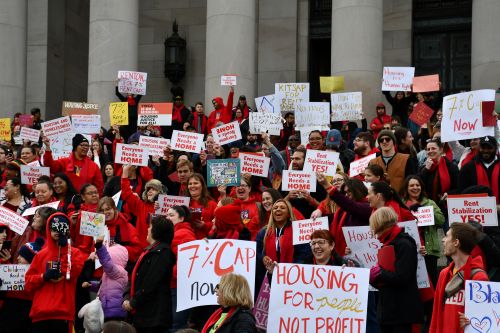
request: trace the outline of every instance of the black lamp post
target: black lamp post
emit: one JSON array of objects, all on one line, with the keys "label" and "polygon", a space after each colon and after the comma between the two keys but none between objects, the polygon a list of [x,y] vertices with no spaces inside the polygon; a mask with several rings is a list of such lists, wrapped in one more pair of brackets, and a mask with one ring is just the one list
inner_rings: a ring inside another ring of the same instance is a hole
[{"label": "black lamp post", "polygon": [[178,26],[175,20],[173,26],[173,34],[165,40],[164,44],[165,48],[165,65],[164,72],[165,76],[174,84],[176,84],[184,77],[186,69],[186,40],[180,37],[178,33]]}]

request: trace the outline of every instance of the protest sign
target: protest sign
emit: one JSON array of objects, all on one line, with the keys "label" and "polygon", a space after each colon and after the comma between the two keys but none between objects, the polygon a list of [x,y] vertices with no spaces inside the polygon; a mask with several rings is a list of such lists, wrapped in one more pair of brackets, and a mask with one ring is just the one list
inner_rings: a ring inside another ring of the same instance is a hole
[{"label": "protest sign", "polygon": [[240,159],[212,159],[207,161],[207,186],[212,187],[221,185],[230,186],[240,186]]},{"label": "protest sign", "polygon": [[412,89],[414,93],[421,92],[427,92],[438,91],[440,90],[439,79],[439,74],[433,74],[435,75],[430,75],[414,77],[413,80],[413,84]]},{"label": "protest sign", "polygon": [[268,177],[269,168],[270,162],[270,158],[263,156],[255,154],[247,153],[240,153],[239,156],[241,168],[241,174],[247,173],[251,175],[262,177]]},{"label": "protest sign", "polygon": [[215,142],[221,145],[228,144],[235,141],[242,139],[240,128],[238,121],[235,121],[230,123],[219,126],[212,129],[212,134],[214,138]]},{"label": "protest sign", "polygon": [[11,140],[11,133],[10,118],[1,118],[0,121],[0,140],[9,141]]},{"label": "protest sign", "polygon": [[249,133],[256,134],[267,133],[270,135],[274,135],[279,136],[283,127],[282,119],[281,114],[277,113],[249,112]]},{"label": "protest sign", "polygon": [[411,91],[411,87],[413,80],[415,69],[414,67],[383,67],[383,81],[381,91]]},{"label": "protest sign", "polygon": [[128,71],[118,71],[118,91],[121,93],[139,95],[146,95],[147,73],[142,72]]},{"label": "protest sign", "polygon": [[276,95],[272,94],[271,95],[267,95],[255,98],[256,111],[258,112],[267,113],[279,113],[279,109],[275,108],[274,104],[275,102],[275,96]]},{"label": "protest sign", "polygon": [[95,212],[81,211],[80,230],[80,234],[82,235],[96,237],[103,235],[105,224],[105,218],[104,214],[96,213]]},{"label": "protest sign", "polygon": [[98,114],[99,110],[99,108],[98,104],[93,103],[79,102],[63,101],[62,104],[62,115],[65,116],[69,116],[78,114],[79,115],[83,115]]},{"label": "protest sign", "polygon": [[434,110],[429,107],[425,102],[419,102],[414,105],[413,110],[410,115],[409,118],[411,121],[420,126],[422,126],[428,122],[431,118],[434,113]]},{"label": "protest sign", "polygon": [[114,103],[110,103],[109,107],[110,121],[111,126],[116,125],[127,125],[129,124],[128,113],[128,103],[126,102],[112,102]]},{"label": "protest sign", "polygon": [[470,197],[456,196],[458,197],[450,196],[447,198],[448,214],[448,219],[450,223],[457,222],[465,223],[471,220],[479,222],[483,226],[498,226],[498,222],[496,201],[496,197],[479,197],[471,195]]},{"label": "protest sign", "polygon": [[56,209],[58,208],[60,201],[57,201],[53,202],[49,202],[51,203],[41,205],[34,207],[29,208],[25,210],[22,214],[23,217],[28,216],[34,215],[36,211],[37,210],[42,207],[50,207]]},{"label": "protest sign", "polygon": [[182,281],[183,288],[177,288],[177,311],[181,311],[193,307],[205,305],[217,305],[217,298],[215,294],[215,288],[224,274],[233,273],[243,275],[247,280],[253,295],[255,283],[256,253],[256,242],[224,239],[212,240],[201,240],[193,241],[179,245],[178,249],[177,272],[177,277],[178,281]]},{"label": "protest sign", "polygon": [[149,156],[163,156],[164,154],[163,149],[168,145],[170,145],[170,141],[171,140],[160,137],[156,137],[142,136],[142,134],[139,138],[139,147],[147,148]]},{"label": "protest sign", "polygon": [[29,222],[28,220],[12,211],[0,205],[0,222],[4,224],[9,226],[9,229],[22,236]]},{"label": "protest sign", "polygon": [[443,118],[441,124],[441,141],[445,142],[477,138],[485,136],[494,136],[494,127],[486,127],[482,126],[481,102],[486,101],[493,101],[495,98],[495,91],[491,89],[484,89],[451,95],[444,97],[442,109],[443,113]]},{"label": "protest sign", "polygon": [[330,104],[326,102],[297,102],[295,112],[295,124],[297,128],[303,128],[312,127],[318,130],[329,130],[330,118]]},{"label": "protest sign", "polygon": [[30,141],[31,142],[38,142],[40,137],[40,130],[33,129],[28,127],[21,127],[20,135],[21,139]]},{"label": "protest sign", "polygon": [[50,142],[52,153],[53,158],[56,160],[65,157],[69,156],[72,152],[72,139],[74,136],[74,132],[70,131],[59,135],[55,137],[50,138]]},{"label": "protest sign", "polygon": [[420,227],[426,226],[435,225],[434,216],[434,207],[432,206],[424,206],[418,208],[417,212],[412,212],[413,214],[417,219],[417,226]]},{"label": "protest sign", "polygon": [[465,299],[465,316],[470,320],[470,324],[465,326],[465,333],[489,333],[500,332],[500,282],[494,282],[469,280],[465,282],[465,293],[460,289],[458,297],[460,299]]},{"label": "protest sign", "polygon": [[144,148],[136,145],[117,143],[116,148],[115,163],[120,164],[128,164],[138,166],[147,166],[148,164],[149,153],[147,148]]},{"label": "protest sign", "polygon": [[495,101],[484,101],[481,103],[482,125],[483,127],[490,126],[496,126],[497,120],[497,115],[494,111],[495,103]]},{"label": "protest sign", "polygon": [[221,86],[236,86],[237,84],[237,75],[233,75],[227,74],[221,76]]},{"label": "protest sign", "polygon": [[305,102],[309,102],[309,83],[275,83],[275,93],[274,106],[275,112],[287,113],[288,112],[294,112],[296,108],[297,103]]},{"label": "protest sign", "polygon": [[29,127],[33,126],[33,117],[32,115],[22,114],[19,117],[19,122],[20,126],[25,127]]},{"label": "protest sign", "polygon": [[50,176],[50,169],[49,167],[45,167],[32,165],[21,165],[21,183],[24,184],[30,184],[32,185],[37,183],[38,182],[38,178],[45,175],[46,176]]},{"label": "protest sign", "polygon": [[73,131],[69,115],[51,120],[46,121],[41,123],[42,130],[44,135],[50,139],[52,139],[68,133],[74,134]]},{"label": "protest sign", "polygon": [[428,275],[424,257],[419,251],[421,245],[419,233],[416,221],[409,221],[405,222],[399,222],[397,226],[404,228],[406,233],[407,233],[414,239],[416,243],[418,263],[417,261],[417,273],[416,275],[418,288],[421,289],[430,287],[429,277]]},{"label": "protest sign", "polygon": [[376,158],[376,153],[369,155],[358,160],[353,161],[350,163],[349,176],[352,177],[356,176],[363,173],[366,168],[371,160]]},{"label": "protest sign", "polygon": [[71,116],[72,121],[73,129],[75,133],[90,134],[99,134],[101,129],[101,120],[100,115],[94,114],[83,115],[75,114]]},{"label": "protest sign", "polygon": [[256,320],[256,327],[263,330],[267,330],[268,314],[269,308],[270,286],[266,273],[264,280],[262,284],[256,301],[253,309],[253,313]]},{"label": "protest sign", "polygon": [[30,266],[31,265],[17,265],[5,264],[0,266],[0,280],[2,281],[2,285],[0,287],[0,291],[23,291],[25,284],[25,275]]},{"label": "protest sign", "polygon": [[344,89],[344,76],[332,76],[328,77],[320,76],[320,89],[321,93],[331,93],[337,91],[343,91]]},{"label": "protest sign", "polygon": [[362,113],[362,92],[349,92],[347,93],[331,94],[331,115],[330,119],[333,123],[333,121],[352,121],[359,120],[363,118]]},{"label": "protest sign", "polygon": [[116,193],[116,194],[112,196],[112,198],[114,202],[116,207],[119,207],[119,203],[121,196],[121,189],[120,191]]},{"label": "protest sign", "polygon": [[203,134],[194,133],[174,130],[172,134],[171,141],[172,149],[175,150],[198,153],[202,150],[203,140]]},{"label": "protest sign", "polygon": [[173,103],[140,103],[138,109],[138,117],[137,126],[157,125],[158,126],[172,126],[172,115]]},{"label": "protest sign", "polygon": [[316,230],[329,230],[328,217],[324,216],[326,217],[322,217],[314,219],[297,220],[292,222],[293,234],[293,245],[306,244],[310,242],[311,238],[311,234]]},{"label": "protest sign", "polygon": [[343,267],[324,265],[306,265],[281,263],[275,267],[272,278],[269,308],[273,310],[269,312],[267,332],[279,333],[292,332],[329,332],[364,333],[366,329],[369,276],[369,270],[364,268]]},{"label": "protest sign", "polygon": [[283,170],[282,185],[282,191],[303,190],[309,192],[316,192],[316,175],[305,171],[287,170]]},{"label": "protest sign", "polygon": [[339,158],[340,154],[336,152],[325,151],[313,150],[308,149],[306,153],[303,169],[303,171],[313,173],[320,172],[330,176],[336,175],[336,170],[339,163]]},{"label": "protest sign", "polygon": [[347,245],[351,250],[351,255],[362,267],[371,268],[377,264],[377,254],[382,245],[369,226],[360,226],[356,227],[342,227],[343,234]]},{"label": "protest sign", "polygon": [[174,206],[180,206],[185,205],[183,206],[189,207],[190,201],[190,197],[178,196],[169,195],[163,194],[159,194],[157,202],[158,200],[159,207],[156,211],[155,213],[161,215],[166,215],[168,210],[169,209]]}]

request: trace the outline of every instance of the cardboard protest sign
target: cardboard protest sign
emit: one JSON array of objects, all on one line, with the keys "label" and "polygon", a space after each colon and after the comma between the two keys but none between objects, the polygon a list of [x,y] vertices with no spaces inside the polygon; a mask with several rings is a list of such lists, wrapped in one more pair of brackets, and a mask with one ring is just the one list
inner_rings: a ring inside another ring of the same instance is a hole
[{"label": "cardboard protest sign", "polygon": [[0,222],[4,224],[9,226],[10,230],[11,230],[20,235],[24,235],[23,234],[29,222],[28,220],[12,211],[0,205]]},{"label": "cardboard protest sign", "polygon": [[302,190],[310,192],[316,192],[316,175],[309,172],[303,171],[287,170],[283,170],[282,183],[282,191]]},{"label": "cardboard protest sign", "polygon": [[270,161],[270,158],[263,156],[255,154],[245,153],[240,153],[239,158],[241,162],[241,171],[240,169],[241,174],[247,173],[251,175],[262,177],[268,177]]},{"label": "cardboard protest sign", "polygon": [[496,126],[497,120],[497,115],[494,111],[495,103],[495,101],[484,101],[481,103],[482,125],[483,127],[492,126]]},{"label": "cardboard protest sign", "polygon": [[23,217],[28,216],[34,215],[36,211],[37,210],[42,207],[50,207],[56,209],[58,208],[60,201],[57,201],[42,205],[41,205],[34,207],[29,208],[25,210],[22,214]]},{"label": "cardboard protest sign", "polygon": [[265,331],[267,328],[269,304],[270,292],[270,286],[266,273],[264,280],[262,284],[256,301],[253,309],[253,313],[256,320],[256,327]]},{"label": "cardboard protest sign", "polygon": [[458,295],[454,296],[460,299],[465,299],[465,316],[470,320],[470,324],[465,327],[465,333],[489,333],[500,332],[500,282],[494,282],[469,280],[465,282],[465,294],[461,289]]},{"label": "cardboard protest sign", "polygon": [[212,187],[221,185],[230,186],[240,186],[240,159],[212,159],[207,161],[207,186]]},{"label": "cardboard protest sign", "polygon": [[383,81],[381,91],[411,91],[411,87],[413,80],[415,69],[414,67],[383,67]]},{"label": "cardboard protest sign", "polygon": [[33,129],[28,127],[21,127],[20,135],[21,139],[30,141],[31,142],[38,142],[40,137],[40,130]]},{"label": "cardboard protest sign", "polygon": [[20,126],[25,127],[29,127],[33,126],[33,116],[31,115],[25,114],[21,114],[19,117],[19,122]]},{"label": "cardboard protest sign", "polygon": [[159,215],[166,215],[168,210],[169,209],[174,206],[180,206],[185,205],[183,206],[189,207],[190,201],[190,197],[178,196],[168,195],[164,194],[160,194],[158,197],[158,201],[159,207],[156,211],[155,213]]},{"label": "cardboard protest sign", "polygon": [[486,127],[482,126],[481,102],[486,101],[493,101],[495,98],[495,91],[491,89],[484,89],[451,95],[444,97],[442,109],[443,113],[443,118],[441,124],[441,141],[445,142],[477,138],[485,136],[494,136],[494,127]]},{"label": "cardboard protest sign", "polygon": [[140,103],[138,109],[138,116],[137,125],[140,126],[154,125],[161,126],[172,126],[172,117],[173,103]]},{"label": "cardboard protest sign", "polygon": [[103,235],[105,224],[105,218],[104,214],[96,213],[95,212],[81,211],[80,234],[88,236],[97,237]]},{"label": "cardboard protest sign", "polygon": [[72,121],[73,129],[75,133],[90,134],[99,134],[101,129],[101,120],[100,115],[95,114],[83,115],[75,114],[71,116]]},{"label": "cardboard protest sign", "polygon": [[237,75],[233,75],[227,74],[221,76],[221,86],[236,86],[237,84]]},{"label": "cardboard protest sign", "polygon": [[377,254],[382,245],[369,226],[361,226],[357,227],[342,227],[343,234],[347,245],[353,253],[350,256],[354,258],[362,267],[371,268],[377,264]]},{"label": "cardboard protest sign", "polygon": [[256,111],[258,112],[267,113],[279,113],[279,109],[275,108],[275,96],[276,95],[272,94],[271,95],[267,95],[255,98]]},{"label": "cardboard protest sign", "polygon": [[77,114],[79,115],[83,115],[98,114],[99,110],[99,108],[98,104],[94,103],[79,102],[63,101],[62,104],[62,115],[65,116],[69,116]]},{"label": "cardboard protest sign", "polygon": [[230,123],[219,126],[212,129],[212,134],[214,138],[215,142],[221,145],[228,144],[235,141],[242,139],[240,128],[238,121],[235,121]]},{"label": "cardboard protest sign", "polygon": [[405,222],[399,222],[397,225],[405,229],[405,232],[409,234],[416,242],[417,254],[418,261],[417,264],[417,273],[416,275],[418,288],[421,289],[430,287],[430,283],[425,262],[424,256],[420,254],[419,250],[421,245],[420,238],[416,221],[409,221]]},{"label": "cardboard protest sign", "polygon": [[426,226],[435,225],[434,216],[434,210],[433,206],[426,206],[422,207],[419,207],[417,211],[418,212],[412,212],[413,214],[417,219],[417,226],[419,227]]},{"label": "cardboard protest sign", "polygon": [[215,287],[220,281],[221,276],[228,273],[234,273],[242,275],[246,278],[253,294],[255,283],[256,253],[256,242],[224,239],[212,240],[201,240],[193,241],[179,245],[178,249],[177,272],[177,279],[183,283],[183,288],[178,288],[177,293],[177,311],[181,311],[193,307],[205,305],[217,305],[217,298],[215,294]]},{"label": "cardboard protest sign", "polygon": [[428,122],[431,118],[434,113],[434,110],[429,107],[425,102],[419,102],[414,105],[413,110],[410,115],[409,118],[411,121],[420,126],[422,126]]},{"label": "cardboard protest sign", "polygon": [[128,71],[118,71],[118,92],[127,94],[128,93],[136,95],[146,95],[147,73],[142,72]]},{"label": "cardboard protest sign", "polygon": [[110,103],[109,107],[110,121],[111,126],[116,125],[127,125],[129,124],[128,113],[128,103],[126,102],[112,102],[114,103]]},{"label": "cardboard protest sign", "polygon": [[267,331],[275,333],[296,332],[339,332],[362,333],[366,332],[367,304],[368,300],[369,270],[364,268],[357,268],[322,265],[307,265],[280,263],[276,267],[272,276],[271,291],[269,306],[270,310]]},{"label": "cardboard protest sign", "polygon": [[189,152],[198,153],[202,150],[203,140],[203,134],[194,133],[174,130],[172,134],[171,141],[171,145],[173,150],[184,151]]},{"label": "cardboard protest sign", "polygon": [[66,116],[46,121],[41,123],[41,125],[44,135],[50,139],[55,138],[63,134],[72,133],[73,135],[72,123],[71,125],[70,117]]},{"label": "cardboard protest sign", "polygon": [[297,103],[305,102],[309,102],[309,83],[275,83],[275,93],[274,106],[275,112],[287,113],[288,112],[294,112],[296,108]]},{"label": "cardboard protest sign", "polygon": [[427,92],[438,91],[440,90],[439,81],[439,74],[433,74],[435,75],[430,75],[415,77],[413,79],[413,84],[412,89],[414,93],[421,92]]},{"label": "cardboard protest sign", "polygon": [[164,154],[163,149],[168,145],[170,145],[170,141],[169,139],[165,139],[161,137],[156,137],[142,136],[142,134],[139,138],[139,147],[147,148],[149,156],[163,156]]},{"label": "cardboard protest sign", "polygon": [[74,133],[71,131],[59,135],[55,137],[50,138],[50,142],[52,153],[53,158],[57,160],[58,159],[69,156],[72,151],[72,138],[74,137]]},{"label": "cardboard protest sign", "polygon": [[292,222],[293,234],[293,245],[306,244],[310,242],[311,238],[311,234],[316,230],[329,230],[328,217],[324,217],[316,218],[315,220],[311,219],[299,220]]},{"label": "cardboard protest sign", "polygon": [[296,106],[295,113],[295,124],[297,128],[308,127],[312,127],[319,130],[329,130],[330,118],[330,104],[326,102],[299,102],[294,106]]},{"label": "cardboard protest sign", "polygon": [[9,141],[11,140],[11,128],[10,124],[11,122],[10,118],[0,118],[0,140]]},{"label": "cardboard protest sign", "polygon": [[31,265],[16,265],[6,264],[0,266],[0,279],[3,283],[0,287],[0,291],[23,291],[25,284],[25,275],[30,266]]},{"label": "cardboard protest sign", "polygon": [[38,178],[45,175],[46,176],[50,176],[50,169],[49,167],[45,167],[32,165],[21,165],[21,183],[24,184],[35,184],[38,182]]},{"label": "cardboard protest sign", "polygon": [[303,171],[308,172],[314,174],[318,172],[324,173],[329,176],[332,176],[336,174],[337,167],[340,162],[339,158],[340,154],[336,152],[325,151],[313,150],[308,149],[306,153],[303,169]]},{"label": "cardboard protest sign", "polygon": [[482,197],[472,196],[468,197],[456,196],[458,197],[450,196],[447,198],[448,214],[448,219],[450,223],[457,222],[465,223],[471,220],[479,222],[483,226],[498,226],[498,222],[496,201],[496,197]]},{"label": "cardboard protest sign", "polygon": [[331,93],[337,91],[343,91],[344,89],[344,76],[332,76],[328,77],[320,76],[320,89],[321,93]]},{"label": "cardboard protest sign", "polygon": [[279,136],[283,127],[282,119],[281,114],[277,113],[249,112],[249,132],[253,134],[267,133],[270,135],[274,135]]},{"label": "cardboard protest sign", "polygon": [[366,168],[371,160],[376,158],[376,153],[369,155],[358,160],[353,161],[350,163],[349,176],[352,177],[356,176],[363,173]]},{"label": "cardboard protest sign", "polygon": [[331,94],[331,121],[353,121],[362,119],[362,92],[349,92],[347,93],[343,93]]},{"label": "cardboard protest sign", "polygon": [[148,164],[149,154],[148,149],[136,145],[117,143],[116,148],[115,163],[120,164],[127,164],[139,166],[147,166]]}]

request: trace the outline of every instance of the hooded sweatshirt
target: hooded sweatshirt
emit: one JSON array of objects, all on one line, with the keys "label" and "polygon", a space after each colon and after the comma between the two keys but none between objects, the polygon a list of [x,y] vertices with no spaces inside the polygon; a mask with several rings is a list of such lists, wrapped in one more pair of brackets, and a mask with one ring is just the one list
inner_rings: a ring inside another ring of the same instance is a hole
[{"label": "hooded sweatshirt", "polygon": [[[181,222],[177,223],[174,227],[174,235],[171,246],[171,250],[175,255],[178,259],[178,246],[188,242],[197,240],[195,233],[192,227],[190,222],[184,221],[186,222]],[[177,262],[173,268],[173,271],[171,281],[171,288],[177,288]]]},{"label": "hooded sweatshirt", "polygon": [[215,97],[214,100],[219,104],[220,108],[212,111],[208,117],[207,130],[210,134],[212,128],[216,127],[218,122],[220,121],[226,124],[232,121],[232,109],[234,92],[230,91],[227,101],[227,105],[224,105],[222,97]]}]

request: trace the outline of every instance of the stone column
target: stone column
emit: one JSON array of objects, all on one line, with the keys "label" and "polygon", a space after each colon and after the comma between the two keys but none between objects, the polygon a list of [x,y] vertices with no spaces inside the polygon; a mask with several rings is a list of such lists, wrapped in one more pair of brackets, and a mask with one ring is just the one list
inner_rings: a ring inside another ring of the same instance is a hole
[{"label": "stone column", "polygon": [[206,53],[205,98],[207,113],[213,110],[212,99],[217,96],[221,96],[226,104],[229,91],[229,87],[221,86],[220,81],[221,75],[228,74],[238,74],[233,107],[237,104],[239,95],[246,95],[248,104],[252,104],[255,96],[256,60],[256,0],[209,0],[207,4]]},{"label": "stone column", "polygon": [[383,0],[332,0],[332,16],[331,71],[332,75],[345,77],[345,91],[362,91],[363,97],[363,109],[369,122],[375,115],[375,107],[377,102],[382,101],[381,87],[383,66],[382,61],[383,35]]},{"label": "stone column", "polygon": [[109,125],[109,119],[108,104],[118,100],[115,96],[115,88],[118,70],[137,70],[138,64],[138,33],[139,11],[138,0],[90,0],[89,34],[89,57],[87,101],[99,104],[102,123],[105,128]]},{"label": "stone column", "polygon": [[499,74],[500,60],[500,36],[498,33],[498,18],[500,15],[500,3],[496,0],[474,0],[472,10],[472,24],[471,77],[471,86],[473,90],[478,89],[486,89],[484,88],[496,89],[500,87],[500,78]]},{"label": "stone column", "polygon": [[26,35],[27,5],[26,0],[4,0],[0,2],[0,103],[2,110],[0,117],[11,117],[18,112],[24,113],[25,109],[26,66]]}]

